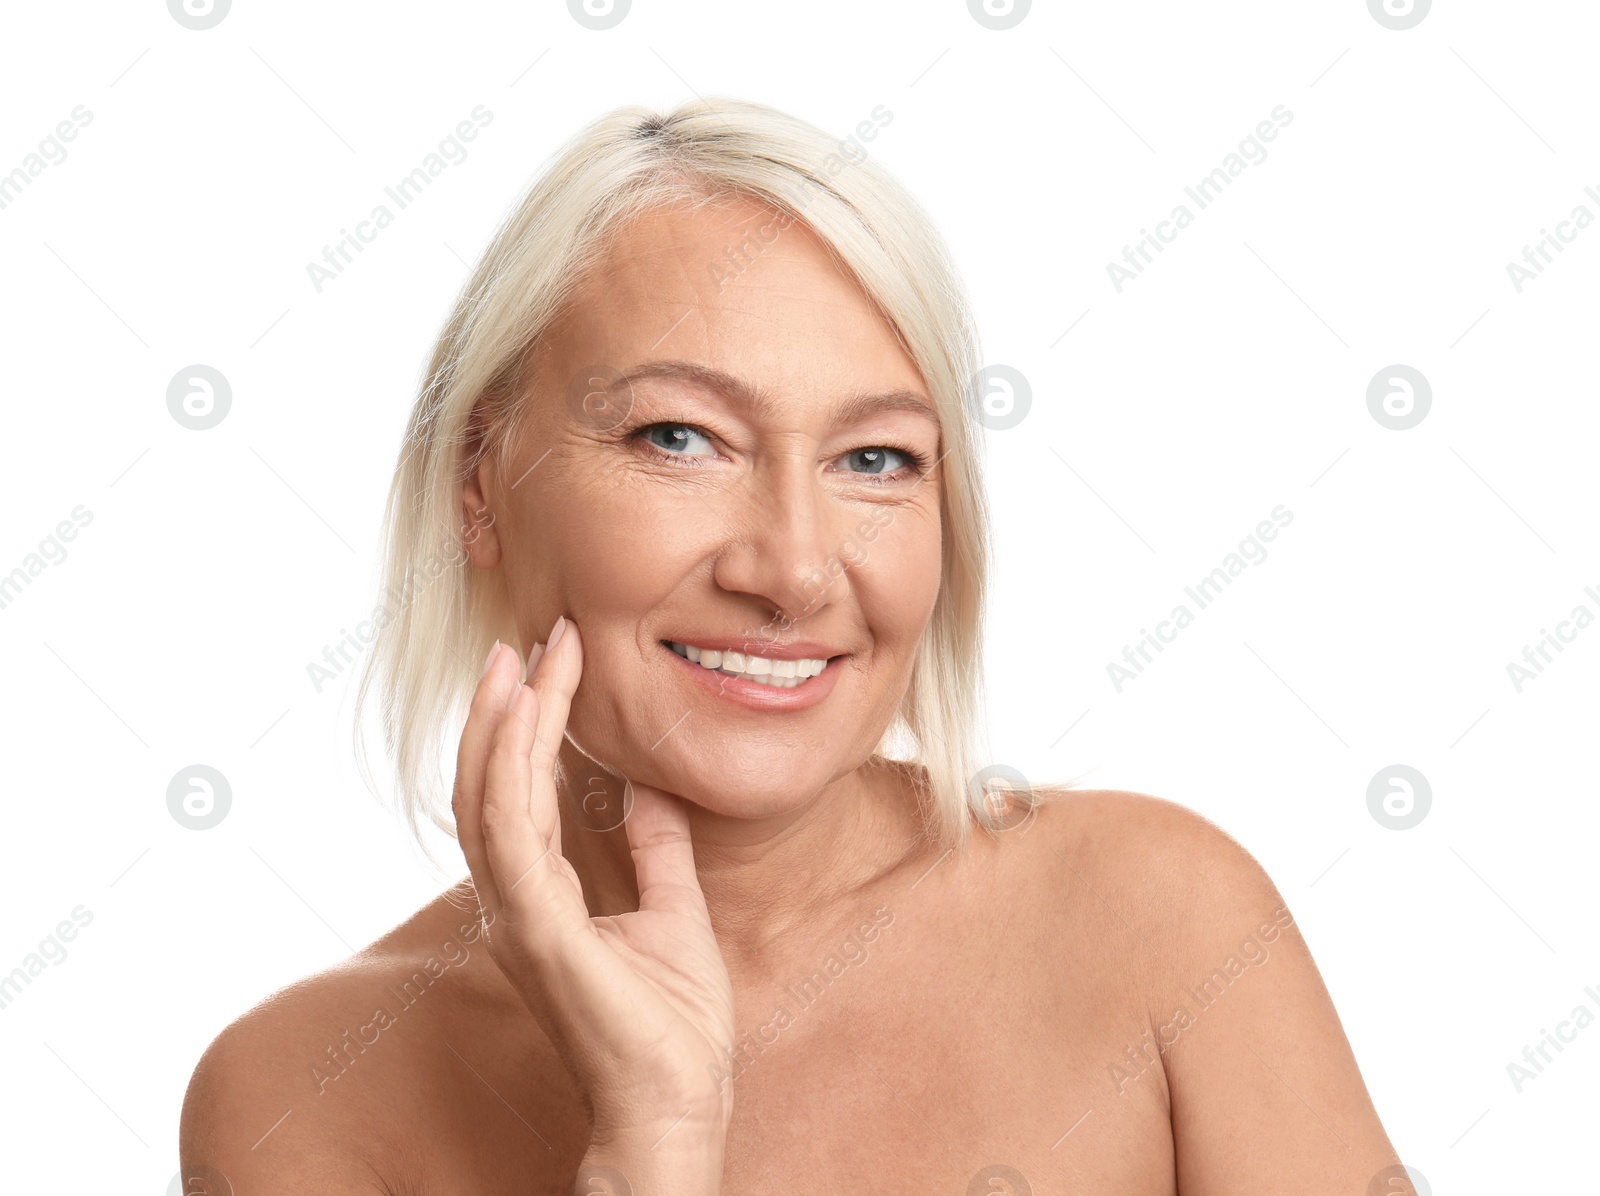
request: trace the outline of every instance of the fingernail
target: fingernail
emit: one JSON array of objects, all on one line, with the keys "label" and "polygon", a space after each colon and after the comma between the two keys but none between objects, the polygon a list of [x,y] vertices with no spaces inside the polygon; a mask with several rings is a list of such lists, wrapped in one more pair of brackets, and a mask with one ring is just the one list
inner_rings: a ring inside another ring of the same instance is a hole
[{"label": "fingernail", "polygon": [[537,644],[530,650],[523,679],[525,684],[532,678],[539,661],[545,651],[545,645]]},{"label": "fingernail", "polygon": [[555,648],[565,629],[566,623],[564,616],[560,616],[552,627],[546,643],[546,650],[549,651]]},{"label": "fingernail", "polygon": [[497,655],[500,644],[500,640],[496,639],[484,663],[480,676],[486,676]]}]

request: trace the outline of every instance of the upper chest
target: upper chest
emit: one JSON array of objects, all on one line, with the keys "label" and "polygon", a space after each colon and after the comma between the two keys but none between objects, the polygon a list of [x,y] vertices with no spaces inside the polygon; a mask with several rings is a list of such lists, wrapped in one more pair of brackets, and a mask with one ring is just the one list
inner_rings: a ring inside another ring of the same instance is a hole
[{"label": "upper chest", "polygon": [[875,939],[848,967],[800,966],[797,979],[743,1002],[739,1049],[730,1071],[735,1098],[725,1173],[728,1193],[876,1190],[884,1193],[1065,1191],[1088,1182],[1124,1193],[1169,1193],[1173,1190],[1170,1124],[1158,1067],[1150,1066],[1142,1083],[1115,1083],[1113,1064],[1130,1071],[1126,1049],[1140,1046],[1145,1014],[1119,944],[1101,936],[1095,919],[1018,897],[1000,882],[988,893],[998,901],[903,902]]},{"label": "upper chest", "polygon": [[[735,1047],[719,1079],[732,1086],[735,1104],[726,1147],[725,1192],[784,1193],[864,1189],[886,1193],[1063,1191],[1089,1185],[1131,1194],[1174,1191],[1170,1122],[1160,1070],[1143,1034],[1148,1024],[1133,942],[1113,912],[1094,904],[1085,888],[1056,886],[1021,850],[867,896],[756,982],[736,988]],[[567,1191],[589,1137],[580,1102],[565,1071],[529,1017],[486,1018],[470,1004],[440,1006],[436,1025],[404,1068],[431,1076],[394,1115],[405,1143],[426,1142],[427,1152],[405,1149],[395,1189],[437,1196],[458,1192]]]}]

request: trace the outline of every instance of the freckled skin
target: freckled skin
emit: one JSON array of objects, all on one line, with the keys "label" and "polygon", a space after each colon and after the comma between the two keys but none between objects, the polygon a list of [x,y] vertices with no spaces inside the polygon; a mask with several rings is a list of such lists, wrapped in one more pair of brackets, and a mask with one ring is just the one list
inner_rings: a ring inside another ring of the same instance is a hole
[{"label": "freckled skin", "polygon": [[[859,450],[893,445],[936,460],[942,450],[936,421],[898,410],[839,425],[836,404],[858,392],[927,391],[891,329],[803,224],[788,228],[720,289],[708,267],[772,213],[744,201],[662,210],[631,225],[546,338],[506,473],[487,460],[463,491],[463,510],[494,513],[469,549],[473,565],[506,586],[523,646],[543,641],[558,614],[577,626],[585,660],[559,761],[564,812],[592,786],[631,777],[688,800],[697,873],[734,988],[739,1044],[724,1192],[963,1192],[985,1166],[1013,1167],[1039,1193],[1361,1193],[1395,1159],[1312,958],[1273,884],[1237,843],[1182,807],[1127,792],[1064,792],[1020,828],[944,857],[921,841],[915,796],[905,771],[865,763],[895,711],[939,590],[941,538],[938,470],[869,483]],[[590,1136],[583,1098],[519,996],[472,934],[475,901],[464,883],[446,892],[345,964],[291,986],[232,1023],[200,1061],[184,1108],[183,1161],[218,1168],[239,1191],[316,1191],[401,1195],[567,1193]],[[697,689],[659,640],[757,633],[779,611],[783,638],[821,639],[844,654],[835,690],[808,711],[758,713]],[[774,400],[767,418],[703,384],[655,378],[634,385],[628,421],[609,429],[577,417],[566,398],[574,374],[665,359],[715,367]],[[560,841],[594,917],[634,909],[638,895],[623,831],[594,831],[563,812]],[[801,600],[794,590],[871,516],[887,520],[861,559]],[[1203,1010],[1186,994],[1242,951],[1250,961]],[[653,453],[633,432],[653,422],[694,429]],[[381,1007],[393,1018],[370,1045],[336,1047]]]}]

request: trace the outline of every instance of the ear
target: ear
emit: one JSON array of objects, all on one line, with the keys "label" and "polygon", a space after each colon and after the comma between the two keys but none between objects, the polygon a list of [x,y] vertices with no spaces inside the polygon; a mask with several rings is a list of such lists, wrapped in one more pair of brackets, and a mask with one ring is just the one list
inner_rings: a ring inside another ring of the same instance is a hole
[{"label": "ear", "polygon": [[472,564],[479,568],[492,568],[498,565],[501,556],[495,512],[486,494],[495,492],[494,462],[491,454],[485,454],[481,460],[477,470],[463,485],[460,527],[463,545]]}]

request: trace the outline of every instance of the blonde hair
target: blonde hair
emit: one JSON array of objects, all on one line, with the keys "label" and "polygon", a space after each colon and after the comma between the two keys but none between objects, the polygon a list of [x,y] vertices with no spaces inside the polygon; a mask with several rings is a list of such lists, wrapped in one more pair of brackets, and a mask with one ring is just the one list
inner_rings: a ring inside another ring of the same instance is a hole
[{"label": "blonde hair", "polygon": [[[469,278],[440,337],[411,415],[384,516],[386,600],[356,694],[356,750],[369,785],[362,716],[374,688],[383,695],[383,727],[406,817],[420,844],[423,818],[452,835],[448,785],[438,768],[458,735],[487,650],[495,639],[518,642],[506,595],[466,561],[461,491],[486,452],[502,453],[524,405],[529,362],[577,283],[603,256],[610,236],[643,211],[674,201],[712,202],[724,196],[753,198],[805,222],[883,313],[921,373],[943,423],[941,492],[942,584],[901,703],[870,762],[904,770],[917,789],[925,832],[941,847],[966,847],[972,820],[992,831],[1010,825],[993,822],[975,760],[982,704],[982,626],[989,564],[988,509],[980,462],[980,418],[971,389],[979,364],[978,338],[959,277],[931,221],[900,185],[867,157],[856,138],[843,142],[790,115],[756,103],[721,98],[688,102],[666,116],[635,105],[617,109],[588,125],[559,152],[508,216]],[[1014,796],[1030,812],[1040,796],[1024,788]],[[888,745],[908,739],[908,756],[891,755]]]}]

